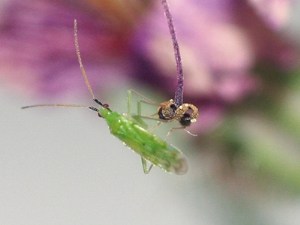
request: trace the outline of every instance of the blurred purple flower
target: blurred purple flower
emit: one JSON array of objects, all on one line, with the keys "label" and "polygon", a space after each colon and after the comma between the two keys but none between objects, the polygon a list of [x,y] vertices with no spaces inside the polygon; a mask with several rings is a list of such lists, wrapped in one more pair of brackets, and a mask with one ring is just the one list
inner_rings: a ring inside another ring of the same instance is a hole
[{"label": "blurred purple flower", "polygon": [[263,20],[271,26],[271,28],[278,29],[285,25],[288,20],[289,20],[290,12],[292,5],[293,4],[291,4],[293,0],[248,0],[248,1],[256,10],[259,15],[261,15]]},{"label": "blurred purple flower", "polygon": [[[78,65],[73,44],[73,19],[77,17],[79,24],[79,39],[83,61],[95,89],[121,82],[134,74],[134,78],[146,82],[164,90],[173,97],[176,80],[175,62],[169,33],[160,2],[156,1],[154,7],[146,7],[149,2],[130,0],[125,4],[121,1],[103,0],[73,1],[71,5],[67,0],[46,1],[28,0],[13,0],[2,7],[0,27],[0,78],[22,90],[22,92],[49,96],[58,95],[70,88],[72,92],[85,88],[83,84]],[[288,18],[291,0],[251,0],[245,1],[223,0],[186,0],[184,1],[169,1],[171,12],[173,16],[183,60],[185,79],[185,97],[201,107],[202,117],[196,129],[206,131],[218,124],[227,105],[241,100],[246,96],[256,91],[260,84],[260,80],[252,74],[251,70],[258,61],[270,61],[284,68],[293,65],[296,53],[283,39],[273,32],[285,24]],[[271,11],[266,10],[266,5]]]},{"label": "blurred purple flower", "polygon": [[[229,0],[200,1],[191,0],[170,2],[171,10],[173,15],[183,57],[185,76],[186,95],[218,95],[226,101],[238,100],[249,92],[254,90],[255,82],[250,71],[256,60],[271,58],[279,59],[285,56],[290,56],[285,60],[292,60],[294,52],[292,48],[276,37],[272,37],[274,34],[262,25],[252,8],[245,2],[240,2]],[[137,39],[139,40],[138,51],[141,52],[163,71],[165,76],[174,77],[175,70],[173,53],[167,27],[159,1],[143,27],[142,25]],[[271,14],[272,18],[276,19],[277,14]],[[233,82],[230,89],[228,88],[229,82]],[[230,93],[223,92],[226,88]],[[258,23],[254,26],[251,21]],[[267,48],[260,48],[264,44]],[[231,95],[235,92],[235,96]]]},{"label": "blurred purple flower", "polygon": [[[185,92],[184,96],[201,105],[202,117],[196,129],[204,130],[216,124],[222,116],[224,106],[241,100],[246,96],[257,91],[261,84],[259,79],[251,71],[258,62],[271,62],[285,69],[295,64],[296,54],[293,48],[272,30],[275,24],[277,30],[286,23],[288,18],[288,11],[291,1],[284,1],[283,13],[278,5],[280,1],[268,1],[268,7],[275,9],[270,13],[261,13],[263,1],[253,1],[249,4],[245,1],[221,0],[206,1],[202,0],[188,0],[184,1],[169,1],[170,7],[172,12],[182,54],[185,79]],[[155,74],[151,75],[153,80],[165,81],[165,89],[174,90],[175,84],[175,63],[169,33],[159,1],[154,8],[137,33],[137,43],[136,47],[138,54],[150,60],[161,72],[166,79],[156,78]],[[259,12],[254,11],[259,8]]]},{"label": "blurred purple flower", "polygon": [[[127,43],[130,18],[127,21],[124,15],[120,15],[109,19],[110,15],[116,8],[112,7],[104,13],[93,5],[89,5],[85,2],[79,1],[73,1],[72,5],[67,1],[44,1],[31,0],[23,1],[15,0],[9,2],[2,7],[0,19],[0,39],[1,43],[0,52],[0,78],[4,80],[8,84],[16,87],[24,93],[38,94],[44,96],[54,96],[71,89],[73,93],[84,88],[75,52],[73,32],[73,20],[77,18],[79,26],[79,39],[83,60],[95,89],[112,84],[115,81],[124,79],[130,69],[126,61]],[[107,7],[109,7],[109,0],[100,2]],[[120,23],[121,18],[123,24]],[[110,80],[106,78],[110,76]]]}]

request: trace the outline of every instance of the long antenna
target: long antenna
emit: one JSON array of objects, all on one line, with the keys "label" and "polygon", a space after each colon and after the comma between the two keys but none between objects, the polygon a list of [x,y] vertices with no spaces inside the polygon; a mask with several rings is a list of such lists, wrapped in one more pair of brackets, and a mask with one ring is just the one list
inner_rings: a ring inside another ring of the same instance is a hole
[{"label": "long antenna", "polygon": [[[78,34],[77,21],[78,20],[74,19],[74,42],[76,53],[81,71],[81,73],[84,79],[86,85],[94,101],[98,104],[110,110],[107,104],[103,104],[97,99],[96,99],[92,89],[89,81],[84,67],[81,58],[79,45],[78,38]],[[22,107],[20,108],[25,109],[37,107],[65,107],[88,108],[94,111],[98,112],[98,109],[94,107],[84,106],[85,105],[71,104],[37,104],[35,105],[31,105]]]},{"label": "long antenna", "polygon": [[169,10],[168,4],[166,0],[161,0],[161,2],[163,6],[169,29],[169,30],[173,44],[177,69],[177,85],[174,98],[175,102],[176,105],[179,106],[183,104],[183,97],[184,79],[182,65],[181,61],[181,57],[179,47],[176,36],[175,30],[174,28],[172,16]]},{"label": "long antenna", "polygon": [[64,107],[68,108],[69,107],[84,108],[89,108],[89,106],[80,105],[74,104],[35,104],[37,105],[34,105],[24,106],[20,108],[23,109],[38,107]]},{"label": "long antenna", "polygon": [[84,79],[86,85],[91,95],[94,100],[96,99],[92,89],[89,81],[84,67],[81,58],[79,45],[78,38],[78,34],[77,21],[78,20],[74,19],[74,42],[76,53],[80,67],[82,75]]}]

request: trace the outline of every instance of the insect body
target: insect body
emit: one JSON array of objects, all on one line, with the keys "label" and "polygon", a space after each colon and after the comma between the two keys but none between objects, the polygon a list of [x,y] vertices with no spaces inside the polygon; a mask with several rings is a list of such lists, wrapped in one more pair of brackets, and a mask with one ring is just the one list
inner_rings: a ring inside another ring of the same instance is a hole
[{"label": "insect body", "polygon": [[185,158],[181,152],[176,148],[170,145],[165,141],[151,133],[129,118],[116,112],[110,110],[107,105],[100,105],[102,106],[98,109],[91,107],[89,108],[98,112],[99,116],[103,117],[106,121],[109,127],[112,134],[124,142],[125,146],[126,145],[141,156],[143,160],[143,167],[145,172],[147,173],[146,165],[144,160],[146,160],[168,172],[172,172],[178,174],[183,174],[187,172],[187,162]]},{"label": "insect body", "polygon": [[[187,161],[182,153],[176,148],[170,145],[166,142],[149,131],[143,128],[131,118],[120,114],[111,110],[107,104],[104,104],[96,99],[83,66],[80,54],[77,32],[77,23],[74,19],[74,32],[76,53],[84,81],[93,99],[100,107],[98,108],[72,104],[41,104],[22,107],[23,109],[35,107],[85,107],[97,112],[99,116],[106,120],[112,134],[121,140],[126,145],[141,156],[143,168],[145,173],[149,173],[153,165],[157,166],[168,172],[172,172],[176,174],[184,174],[188,171]],[[150,162],[150,166],[147,168],[147,162]]]}]

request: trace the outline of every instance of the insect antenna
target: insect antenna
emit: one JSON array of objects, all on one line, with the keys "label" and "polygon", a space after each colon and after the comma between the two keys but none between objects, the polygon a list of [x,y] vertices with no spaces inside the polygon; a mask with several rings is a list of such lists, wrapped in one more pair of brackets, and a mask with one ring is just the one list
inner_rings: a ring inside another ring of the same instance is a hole
[{"label": "insect antenna", "polygon": [[90,110],[98,112],[98,109],[92,106],[88,107]]},{"label": "insect antenna", "polygon": [[33,105],[25,106],[21,107],[21,109],[25,109],[37,107],[63,107],[68,108],[72,107],[77,108],[91,108],[88,106],[73,104],[35,104],[37,105]]},{"label": "insect antenna", "polygon": [[175,56],[177,71],[177,85],[174,98],[176,106],[179,106],[183,104],[183,95],[184,81],[183,70],[181,61],[181,57],[179,47],[176,36],[176,34],[173,23],[173,19],[168,6],[167,0],[161,0],[161,3],[163,6],[169,29],[173,45],[174,52]]},{"label": "insect antenna", "polygon": [[95,96],[90,83],[88,79],[88,77],[82,62],[80,51],[79,43],[78,38],[78,34],[77,21],[78,20],[74,19],[74,42],[76,53],[82,76],[83,76],[84,80],[89,92],[93,99],[96,103],[102,106],[104,106]]},{"label": "insect antenna", "polygon": [[[108,105],[103,103],[97,99],[96,99],[89,81],[84,67],[81,59],[80,50],[79,46],[78,37],[77,20],[75,18],[74,23],[74,42],[76,53],[78,60],[82,76],[83,76],[84,80],[89,92],[91,95],[94,101],[101,106],[110,110]],[[94,107],[81,105],[75,104],[35,104],[37,105],[32,105],[21,107],[21,109],[25,109],[37,107],[69,107],[84,108],[88,108],[91,110],[98,112],[98,109]]]}]

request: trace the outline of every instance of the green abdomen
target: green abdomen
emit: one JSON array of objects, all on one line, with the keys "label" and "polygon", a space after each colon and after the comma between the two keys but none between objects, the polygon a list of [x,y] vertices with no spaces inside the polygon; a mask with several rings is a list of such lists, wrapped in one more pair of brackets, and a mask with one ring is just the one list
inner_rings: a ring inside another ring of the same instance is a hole
[{"label": "green abdomen", "polygon": [[121,140],[129,147],[134,151],[153,164],[160,167],[169,172],[174,172],[178,174],[184,174],[187,170],[187,163],[185,158],[181,152],[177,149],[158,137],[141,127],[136,123],[131,120],[120,114],[115,112],[111,112],[110,114],[105,117],[106,120],[112,134],[117,137]]}]

